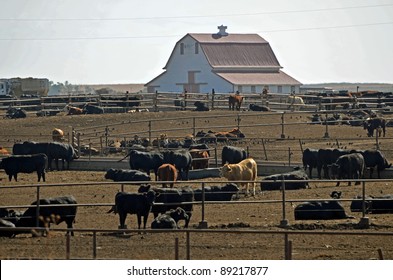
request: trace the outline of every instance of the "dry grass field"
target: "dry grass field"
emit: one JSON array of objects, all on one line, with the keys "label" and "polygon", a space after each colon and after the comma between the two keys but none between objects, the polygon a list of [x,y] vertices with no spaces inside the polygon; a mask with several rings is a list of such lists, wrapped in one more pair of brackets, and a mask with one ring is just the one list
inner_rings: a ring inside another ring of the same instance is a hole
[{"label": "dry grass field", "polygon": [[[208,204],[205,208],[205,219],[208,224],[209,233],[196,230],[202,218],[201,205],[195,205],[189,228],[195,231],[190,232],[190,259],[284,259],[284,232],[288,232],[293,245],[292,258],[303,260],[326,259],[345,260],[368,259],[378,258],[378,248],[382,250],[385,259],[393,259],[393,216],[389,214],[368,214],[370,221],[370,229],[359,229],[357,225],[362,213],[350,213],[349,200],[342,203],[348,215],[354,216],[354,219],[323,221],[294,221],[293,208],[300,202],[286,203],[285,208],[289,226],[285,228],[279,227],[282,216],[281,191],[260,191],[259,185],[256,197],[240,195],[232,204]],[[85,143],[97,141],[96,136],[108,125],[110,129],[109,139],[114,140],[126,137],[131,138],[136,134],[148,134],[148,122],[137,122],[151,119],[152,138],[164,132],[174,139],[191,133],[194,125],[198,130],[230,130],[224,127],[236,127],[240,119],[241,129],[248,141],[233,144],[249,148],[251,154],[259,163],[278,162],[295,165],[301,161],[301,148],[314,148],[333,147],[362,149],[375,148],[375,139],[367,138],[366,133],[361,127],[338,125],[328,127],[329,138],[323,138],[327,128],[323,125],[300,124],[308,120],[309,113],[285,114],[284,119],[287,124],[283,131],[281,115],[223,111],[199,112],[172,112],[150,112],[134,114],[119,114],[41,117],[30,116],[26,119],[10,120],[0,118],[0,145],[9,149],[15,141],[33,140],[38,141],[50,141],[52,128],[60,128],[67,132],[72,127],[81,133],[81,138]],[[104,185],[104,172],[76,171],[48,171],[46,183],[40,185],[40,196],[45,197],[72,194],[80,204],[103,204],[103,206],[79,206],[74,228],[109,230],[97,233],[97,259],[174,259],[175,237],[179,238],[179,259],[186,259],[187,233],[181,231],[173,233],[163,233],[151,232],[144,234],[130,233],[122,235],[114,233],[118,226],[118,216],[106,213],[114,201],[114,196],[120,188],[120,184]],[[66,255],[66,239],[62,231],[50,231],[48,237],[32,237],[26,234],[17,235],[14,239],[0,237],[0,259],[64,259]],[[0,206],[28,205],[36,199],[36,174],[20,174],[18,182],[9,182],[2,170],[0,176]],[[350,199],[362,192],[361,186],[347,186],[346,182],[335,188],[335,182],[310,182],[310,188],[286,192],[286,200],[329,199],[329,194],[334,190],[342,191],[344,199]],[[71,238],[70,257],[74,259],[88,259],[93,257],[93,233],[88,232],[77,232]],[[366,182],[366,193],[372,195],[393,194],[393,183],[388,181]],[[393,148],[392,133],[388,127],[386,138],[379,138],[379,145],[389,160],[393,160]],[[127,217],[128,230],[137,228],[136,215]],[[208,178],[203,180],[207,184],[223,185],[225,180],[217,178]],[[201,181],[178,182],[178,185],[201,186]],[[51,186],[60,183],[81,183],[81,185],[63,186]],[[136,186],[126,185],[126,191],[136,191]],[[64,229],[65,225],[61,224],[50,228]],[[323,234],[332,231],[339,232],[335,235]],[[122,158],[123,154],[117,154],[110,157]],[[376,233],[390,233],[390,235],[372,235]],[[16,187],[21,185],[33,187],[24,188]],[[153,219],[149,216],[148,227]],[[231,230],[240,231],[234,234]],[[360,233],[371,234],[366,236]]]}]

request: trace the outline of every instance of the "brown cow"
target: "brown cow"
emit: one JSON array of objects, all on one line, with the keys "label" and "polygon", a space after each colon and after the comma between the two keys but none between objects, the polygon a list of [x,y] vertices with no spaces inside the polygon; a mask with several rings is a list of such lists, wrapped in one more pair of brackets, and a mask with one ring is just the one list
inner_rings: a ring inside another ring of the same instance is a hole
[{"label": "brown cow", "polygon": [[209,167],[209,152],[204,150],[194,149],[190,150],[190,152],[191,155],[193,160],[192,163],[192,169],[204,169]]},{"label": "brown cow", "polygon": [[[159,167],[157,172],[158,180],[163,181],[172,181],[172,183],[170,183],[170,187],[173,188],[175,182],[176,182],[178,175],[178,173],[176,168],[174,165],[170,164],[166,163],[168,164],[163,164]],[[162,183],[162,187],[166,189],[167,185],[166,183]]]},{"label": "brown cow", "polygon": [[229,109],[231,110],[235,110],[236,107],[236,110],[240,111],[241,105],[243,101],[243,96],[239,95],[241,94],[235,93],[237,94],[231,95],[229,97]]},{"label": "brown cow", "polygon": [[67,115],[79,115],[83,114],[83,110],[80,108],[68,105],[65,105],[67,106],[63,109],[67,112]]},{"label": "brown cow", "polygon": [[231,130],[224,132],[215,132],[210,130],[207,132],[211,133],[214,133],[217,138],[218,141],[224,142],[228,140],[229,139],[231,140],[235,140],[241,138],[245,138],[245,135],[241,132],[239,128],[235,128]]}]

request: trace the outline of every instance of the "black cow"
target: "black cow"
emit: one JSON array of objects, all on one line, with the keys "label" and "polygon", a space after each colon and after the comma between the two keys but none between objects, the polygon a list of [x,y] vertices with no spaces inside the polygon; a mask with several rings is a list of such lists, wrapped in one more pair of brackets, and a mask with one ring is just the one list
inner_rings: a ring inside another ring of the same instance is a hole
[{"label": "black cow", "polygon": [[[160,214],[163,214],[171,209],[175,209],[179,207],[183,208],[188,216],[189,216],[189,220],[185,222],[185,227],[187,228],[192,215],[193,204],[183,204],[181,203],[192,202],[194,201],[194,190],[190,187],[184,187],[180,188],[173,188],[169,189],[165,188],[153,188],[157,195],[155,202],[156,204],[152,206],[151,212],[153,213],[155,218]],[[138,191],[139,193],[143,193],[149,191],[152,187],[149,185],[141,185]],[[165,204],[172,204],[170,205],[160,205],[156,203]]]},{"label": "black cow", "polygon": [[150,190],[142,193],[136,193],[118,192],[115,197],[115,204],[107,213],[115,212],[119,214],[119,219],[120,223],[119,228],[124,229],[126,228],[125,223],[127,214],[137,214],[138,228],[139,230],[141,227],[142,218],[143,216],[144,229],[146,229],[146,225],[149,214],[156,197],[155,191]]},{"label": "black cow", "polygon": [[150,176],[145,173],[138,170],[137,170],[114,169],[112,168],[108,170],[107,171],[105,175],[105,179],[110,179],[116,182],[127,181],[149,181],[151,180]]},{"label": "black cow", "polygon": [[196,107],[195,111],[209,111],[209,110],[208,106],[204,103],[200,101],[195,101],[194,104],[195,108]]},{"label": "black cow", "polygon": [[364,158],[366,168],[370,168],[370,178],[372,178],[372,176],[375,166],[377,169],[378,178],[380,179],[380,172],[387,168],[391,168],[391,162],[390,164],[380,150],[368,150],[358,151],[354,150],[351,152],[357,152],[362,154]]},{"label": "black cow", "polygon": [[[76,202],[75,198],[71,195],[65,196],[51,198],[41,199],[39,200],[39,204],[38,227],[49,227],[51,223],[55,223],[57,225],[64,221],[67,225],[67,229],[72,229],[75,221],[77,210]],[[16,223],[16,227],[36,227],[37,223],[37,207],[29,207],[23,214]],[[31,204],[32,205],[37,205],[37,200]],[[73,230],[70,235],[74,235]]]},{"label": "black cow", "polygon": [[[233,183],[228,183],[224,186],[217,186],[205,187],[205,201],[231,201],[233,196],[239,192],[239,189],[237,185]],[[198,189],[194,190],[194,197],[195,201],[202,201],[202,189]]]},{"label": "black cow", "polygon": [[353,218],[348,216],[347,216],[343,207],[338,201],[311,201],[307,202],[297,205],[294,211],[295,220],[321,220],[340,219]]},{"label": "black cow", "polygon": [[[365,199],[365,213],[382,214],[389,213],[393,213],[393,195],[386,195],[382,196],[366,196]],[[362,212],[362,206],[363,202],[362,200],[362,196],[359,195],[354,198],[351,203],[350,208],[352,212]]]},{"label": "black cow", "polygon": [[48,168],[52,170],[52,160],[54,159],[56,163],[57,170],[59,170],[58,159],[62,160],[62,168],[65,169],[64,162],[65,160],[67,163],[67,169],[69,169],[70,162],[78,157],[75,150],[72,145],[67,143],[53,142],[42,142],[26,141],[22,143],[15,143],[13,146],[13,154],[18,155],[25,155],[43,153],[48,157]]},{"label": "black cow", "polygon": [[27,115],[26,111],[20,108],[10,107],[9,107],[6,112],[6,118],[14,119],[19,118],[26,118],[27,116]]},{"label": "black cow", "polygon": [[321,171],[323,168],[324,172],[324,176],[326,179],[330,179],[329,168],[330,165],[336,162],[336,161],[340,156],[345,154],[349,154],[350,152],[349,150],[335,149],[319,149],[318,152],[318,162],[317,166],[318,174],[318,178],[321,179]]},{"label": "black cow", "polygon": [[183,209],[179,207],[175,209],[172,209],[163,214],[161,214],[157,217],[155,218],[151,224],[151,228],[154,229],[177,229],[178,227],[178,223],[180,220],[184,220],[186,224],[187,223],[189,222],[189,217],[186,213],[184,209]]},{"label": "black cow", "polygon": [[231,146],[224,146],[222,150],[222,155],[221,153],[222,158],[222,162],[221,163],[223,167],[226,163],[232,164],[237,163],[247,158],[247,153],[245,149]]},{"label": "black cow", "polygon": [[302,159],[303,167],[306,172],[308,166],[309,172],[309,177],[311,180],[312,176],[312,170],[313,168],[317,168],[318,164],[318,151],[319,150],[315,149],[306,148],[303,152]]},{"label": "black cow", "polygon": [[[361,153],[353,153],[340,156],[335,163],[331,165],[331,173],[333,179],[358,179],[362,178],[365,168],[365,163],[364,158]],[[337,182],[336,186],[339,186],[340,182]],[[351,183],[349,180],[348,184],[350,187]],[[356,182],[355,185],[360,184],[360,182]]]},{"label": "black cow", "polygon": [[261,189],[262,191],[271,190],[281,190],[282,186],[282,180],[287,181],[288,181],[292,180],[296,182],[285,182],[285,189],[287,190],[291,190],[308,188],[308,182],[307,180],[309,179],[305,171],[301,170],[296,170],[291,172],[267,176],[262,180],[261,185]]},{"label": "black cow", "polygon": [[65,167],[64,161],[65,162],[67,162],[67,169],[69,169],[70,162],[77,158],[78,158],[77,154],[75,150],[71,144],[66,143],[54,142],[50,142],[48,146],[48,165],[49,169],[52,169],[52,165],[51,163],[53,158],[55,160],[56,168],[57,170],[61,170],[59,168],[58,160],[60,159],[62,162],[62,168],[64,171]]},{"label": "black cow", "polygon": [[145,172],[150,176],[150,171],[154,169],[155,176],[155,180],[157,180],[157,173],[158,169],[164,162],[164,157],[162,153],[158,152],[146,152],[134,150],[131,150],[124,158],[119,161],[121,161],[128,157],[130,157],[129,163],[130,165],[130,169],[139,170],[141,170]]},{"label": "black cow", "polygon": [[185,101],[180,99],[175,99],[174,101],[174,105],[176,108],[176,110],[185,110]]},{"label": "black cow", "polygon": [[168,163],[174,165],[179,172],[179,178],[183,180],[188,180],[189,176],[189,170],[191,169],[192,163],[192,157],[191,153],[187,150],[177,150],[173,151],[167,151],[163,152],[164,162],[164,163]]},{"label": "black cow", "polygon": [[4,169],[9,178],[9,181],[11,181],[13,176],[16,182],[17,180],[17,173],[30,173],[37,172],[38,182],[42,179],[45,183],[45,170],[48,160],[47,156],[44,154],[35,154],[33,155],[16,155],[7,157],[2,159],[0,163],[0,169]]},{"label": "black cow", "polygon": [[249,110],[252,111],[270,111],[272,110],[268,107],[263,105],[259,105],[251,103],[250,105],[249,103]]},{"label": "black cow", "polygon": [[377,136],[381,136],[381,131],[384,132],[383,133],[383,137],[385,137],[386,131],[386,120],[383,118],[376,117],[374,118],[368,118],[363,124],[363,128],[368,131],[367,132],[368,137],[373,137],[374,135],[374,130],[380,130],[378,129],[382,130],[378,132],[379,135]]},{"label": "black cow", "polygon": [[84,114],[102,114],[104,113],[104,109],[102,107],[95,105],[91,105],[93,104],[86,103],[83,107],[82,109]]}]

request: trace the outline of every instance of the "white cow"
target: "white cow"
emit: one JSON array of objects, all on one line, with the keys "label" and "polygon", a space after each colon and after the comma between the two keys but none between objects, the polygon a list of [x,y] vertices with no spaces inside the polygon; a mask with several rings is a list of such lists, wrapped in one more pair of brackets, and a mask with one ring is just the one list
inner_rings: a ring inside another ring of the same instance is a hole
[{"label": "white cow", "polygon": [[300,110],[305,103],[304,102],[302,98],[298,96],[293,95],[289,95],[287,99],[287,103],[291,105],[288,106],[288,109],[291,109],[292,111],[296,111]]}]

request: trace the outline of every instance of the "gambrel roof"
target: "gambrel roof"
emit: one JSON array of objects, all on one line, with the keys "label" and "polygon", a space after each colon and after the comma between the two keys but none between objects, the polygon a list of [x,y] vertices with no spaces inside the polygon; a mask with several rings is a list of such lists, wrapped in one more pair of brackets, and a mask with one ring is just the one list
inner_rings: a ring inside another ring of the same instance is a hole
[{"label": "gambrel roof", "polygon": [[279,69],[281,67],[269,43],[257,34],[229,34],[226,36],[220,36],[216,34],[188,34],[192,37],[200,44],[210,64],[214,68],[236,68],[240,67],[251,68],[260,68],[271,67]]},{"label": "gambrel roof", "polygon": [[[270,69],[268,70],[278,71],[281,67],[269,43],[257,34],[229,34],[226,36],[222,36],[214,34],[189,33],[182,38],[179,42],[180,42],[187,36],[189,36],[196,40],[199,44],[213,70],[225,69],[232,70],[238,69],[259,70]],[[169,61],[164,68],[166,70]]]}]

